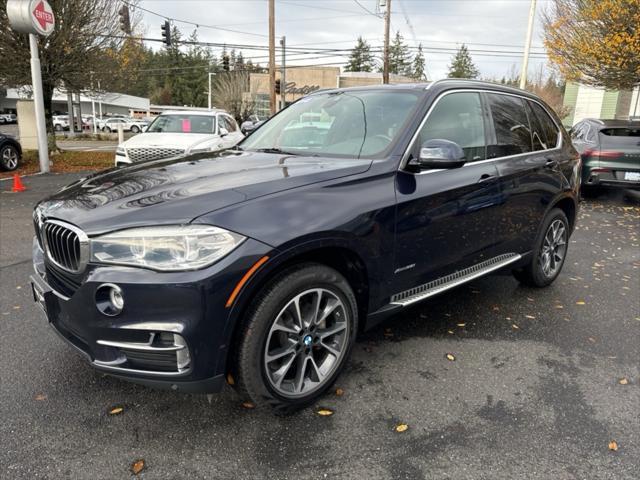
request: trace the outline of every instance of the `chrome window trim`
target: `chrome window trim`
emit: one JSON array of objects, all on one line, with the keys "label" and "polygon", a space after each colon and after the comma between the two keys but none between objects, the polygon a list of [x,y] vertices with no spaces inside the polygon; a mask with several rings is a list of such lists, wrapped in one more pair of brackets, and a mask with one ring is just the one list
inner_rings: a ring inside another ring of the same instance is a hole
[{"label": "chrome window trim", "polygon": [[550,149],[540,150],[482,160],[478,161],[465,163],[461,168],[513,158],[521,157],[525,155],[540,154],[544,152],[550,152],[561,149],[563,145],[563,138],[562,131],[553,116],[545,106],[537,100],[526,96],[509,92],[504,92],[478,88],[474,89],[459,89],[449,90],[444,92],[436,98],[426,113],[419,126],[416,130],[403,154],[398,170],[415,175],[420,175],[439,172],[447,169],[440,169],[428,170],[417,172],[410,172],[405,169],[409,159],[410,153],[421,131],[433,110],[441,99],[447,95],[457,93],[488,93],[512,96],[532,101],[541,106],[555,125],[558,136],[558,140],[556,146]]}]

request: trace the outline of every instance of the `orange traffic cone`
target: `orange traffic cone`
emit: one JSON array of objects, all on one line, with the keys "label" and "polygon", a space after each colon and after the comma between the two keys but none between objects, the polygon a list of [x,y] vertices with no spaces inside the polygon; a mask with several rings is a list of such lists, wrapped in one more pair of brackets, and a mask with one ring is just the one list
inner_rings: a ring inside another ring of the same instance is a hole
[{"label": "orange traffic cone", "polygon": [[13,181],[13,185],[12,192],[16,193],[18,192],[22,192],[27,190],[26,188],[22,183],[19,175],[18,174],[14,174]]}]

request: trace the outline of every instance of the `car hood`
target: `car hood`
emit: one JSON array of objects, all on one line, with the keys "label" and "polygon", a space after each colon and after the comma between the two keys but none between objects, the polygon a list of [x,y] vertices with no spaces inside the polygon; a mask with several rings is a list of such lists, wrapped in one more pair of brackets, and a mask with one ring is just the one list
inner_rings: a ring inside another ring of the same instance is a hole
[{"label": "car hood", "polygon": [[237,203],[310,184],[364,172],[371,166],[371,160],[318,158],[253,152],[225,151],[135,164],[119,169],[113,169],[77,181],[40,203],[37,208],[43,217],[60,219],[76,225],[91,235],[130,227],[166,224],[184,224],[202,215]]},{"label": "car hood", "polygon": [[132,137],[123,143],[124,148],[174,148],[187,149],[205,141],[216,139],[218,136],[214,134],[178,133],[157,133],[145,132]]}]

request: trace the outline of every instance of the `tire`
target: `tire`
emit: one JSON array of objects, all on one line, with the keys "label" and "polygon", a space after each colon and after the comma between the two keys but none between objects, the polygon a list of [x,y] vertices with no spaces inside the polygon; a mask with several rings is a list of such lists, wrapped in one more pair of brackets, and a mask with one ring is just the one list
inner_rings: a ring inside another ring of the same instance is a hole
[{"label": "tire", "polygon": [[13,171],[17,169],[19,165],[20,161],[20,153],[14,146],[10,145],[6,145],[0,149],[0,166],[2,170],[9,171]]},{"label": "tire", "polygon": [[132,133],[136,134],[140,132],[140,128],[138,126],[134,125],[133,125],[130,130]]},{"label": "tire", "polygon": [[63,131],[63,127],[59,124],[55,124],[57,125],[54,125],[54,129],[56,132],[60,132]]},{"label": "tire", "polygon": [[102,131],[106,133],[111,133],[111,128],[106,126],[102,128]]},{"label": "tire", "polygon": [[[542,224],[533,251],[530,263],[524,267],[513,271],[514,277],[521,283],[528,286],[540,288],[550,285],[557,277],[562,269],[567,255],[569,235],[569,223],[565,214],[561,209],[555,208],[549,212]],[[550,259],[548,264],[545,260]]]},{"label": "tire", "polygon": [[[247,398],[259,407],[269,406],[282,413],[289,413],[311,404],[333,384],[343,368],[355,341],[358,319],[356,298],[347,280],[338,271],[323,265],[307,263],[289,268],[278,275],[261,290],[246,312],[245,323],[240,327],[233,350],[231,369],[234,380],[234,386],[243,398]],[[317,322],[318,316],[313,317],[314,305],[319,297],[320,303],[315,311],[321,314],[329,310],[325,320]],[[302,319],[302,329],[294,314],[297,297]],[[274,355],[270,360],[267,356],[268,352]]]}]

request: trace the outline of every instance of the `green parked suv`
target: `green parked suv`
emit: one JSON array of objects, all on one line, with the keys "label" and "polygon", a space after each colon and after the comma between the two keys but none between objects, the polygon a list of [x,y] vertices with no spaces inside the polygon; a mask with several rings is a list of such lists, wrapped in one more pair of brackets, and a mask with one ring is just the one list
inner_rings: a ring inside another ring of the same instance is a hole
[{"label": "green parked suv", "polygon": [[616,120],[584,119],[576,124],[571,130],[571,137],[575,148],[581,155],[583,164],[582,169],[582,195],[587,195],[593,193],[601,186],[640,189],[640,121],[636,120],[628,121]]}]

